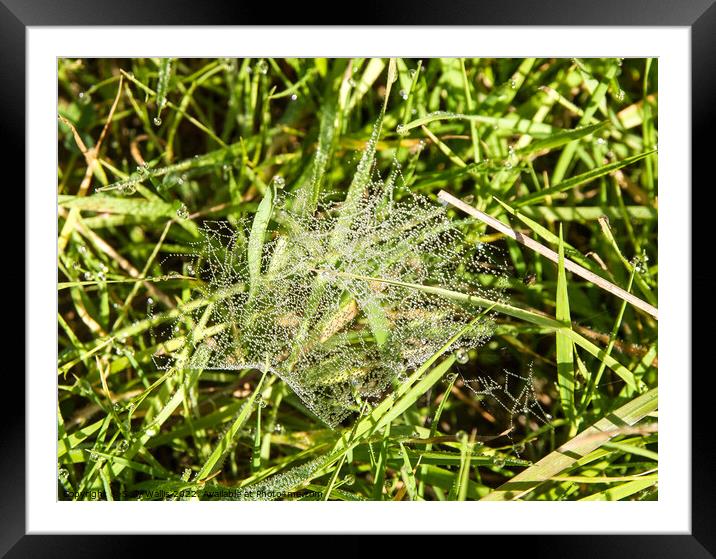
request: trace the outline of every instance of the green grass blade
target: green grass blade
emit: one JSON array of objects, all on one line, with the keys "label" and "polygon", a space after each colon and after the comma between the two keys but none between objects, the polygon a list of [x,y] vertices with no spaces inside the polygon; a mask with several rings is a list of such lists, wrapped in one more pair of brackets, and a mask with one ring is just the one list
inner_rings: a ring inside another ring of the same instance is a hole
[{"label": "green grass blade", "polygon": [[199,482],[204,480],[216,472],[221,465],[221,460],[231,447],[238,433],[250,416],[254,408],[255,401],[260,393],[267,372],[264,372],[259,382],[249,398],[247,400],[231,426],[217,444],[208,459],[202,466],[195,478]]},{"label": "green grass blade", "polygon": [[556,301],[556,319],[563,324],[564,328],[555,331],[556,339],[556,353],[558,376],[558,385],[562,409],[568,421],[573,425],[575,424],[575,402],[574,393],[575,381],[573,347],[573,343],[570,337],[564,333],[566,329],[571,330],[571,324],[566,274],[564,266],[564,246],[561,226],[560,225],[558,275]]},{"label": "green grass blade", "polygon": [[572,177],[554,186],[527,195],[520,198],[514,202],[515,207],[520,207],[556,194],[562,193],[576,187],[590,182],[598,178],[620,169],[626,167],[647,157],[656,151],[652,150],[628,157],[620,161],[613,162]]},{"label": "green grass blade", "polygon": [[273,210],[273,188],[271,187],[266,189],[262,200],[254,217],[248,243],[248,264],[250,281],[249,296],[251,298],[259,288],[260,282],[264,243],[267,229]]}]

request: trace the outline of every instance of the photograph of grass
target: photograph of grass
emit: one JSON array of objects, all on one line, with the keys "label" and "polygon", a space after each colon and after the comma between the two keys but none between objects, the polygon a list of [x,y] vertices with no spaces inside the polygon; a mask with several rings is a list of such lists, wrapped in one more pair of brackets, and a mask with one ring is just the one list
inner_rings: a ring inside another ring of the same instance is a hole
[{"label": "photograph of grass", "polygon": [[336,59],[137,58],[133,59],[58,59],[58,500],[442,500],[658,500],[657,59],[498,58]]}]

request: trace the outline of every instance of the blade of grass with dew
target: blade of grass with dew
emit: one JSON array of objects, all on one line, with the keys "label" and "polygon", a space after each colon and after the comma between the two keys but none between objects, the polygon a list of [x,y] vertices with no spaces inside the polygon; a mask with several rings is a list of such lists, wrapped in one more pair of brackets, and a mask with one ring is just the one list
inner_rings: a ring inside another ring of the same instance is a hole
[{"label": "blade of grass with dew", "polygon": [[161,124],[161,114],[167,102],[167,95],[169,91],[169,86],[171,78],[173,65],[173,58],[160,58],[157,86],[157,96],[156,100],[157,104],[157,113],[154,122],[157,126]]},{"label": "blade of grass with dew", "polygon": [[548,151],[566,144],[580,139],[595,133],[609,125],[609,121],[602,121],[596,124],[580,127],[540,139],[534,141],[522,148],[515,151],[520,155],[527,155],[543,151]]},{"label": "blade of grass with dew", "polygon": [[516,133],[528,134],[537,137],[545,137],[558,133],[561,129],[543,123],[539,123],[526,119],[522,119],[516,116],[499,118],[481,115],[469,115],[456,113],[442,112],[436,112],[414,120],[404,125],[401,129],[401,134],[407,134],[411,129],[423,126],[435,121],[448,120],[462,120],[471,121],[495,127],[499,129]]}]

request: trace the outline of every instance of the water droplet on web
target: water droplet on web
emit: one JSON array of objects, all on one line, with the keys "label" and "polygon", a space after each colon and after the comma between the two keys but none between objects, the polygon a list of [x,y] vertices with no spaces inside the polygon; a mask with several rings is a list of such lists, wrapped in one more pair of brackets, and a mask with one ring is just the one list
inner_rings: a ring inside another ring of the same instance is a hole
[{"label": "water droplet on web", "polygon": [[551,414],[547,413],[544,414],[546,420],[550,421],[551,419],[552,421],[553,417]]},{"label": "water droplet on web", "polygon": [[282,190],[285,186],[286,182],[284,177],[280,175],[275,175],[273,178],[273,182],[277,189]]},{"label": "water droplet on web", "polygon": [[513,450],[519,455],[523,453],[525,450],[525,445],[523,444],[518,444],[513,446]]},{"label": "water droplet on web", "polygon": [[187,219],[189,216],[189,212],[187,207],[185,204],[181,204],[181,205],[176,211],[176,215],[181,219]]},{"label": "water droplet on web", "polygon": [[153,122],[155,126],[161,126],[162,124],[162,120],[159,116],[155,116],[157,117],[154,117]]},{"label": "water droplet on web", "polygon": [[463,348],[461,348],[456,351],[455,356],[457,362],[461,364],[467,364],[469,360],[469,356],[468,352]]},{"label": "water droplet on web", "polygon": [[127,181],[119,184],[117,190],[120,195],[130,195],[136,193],[136,186],[134,181]]},{"label": "water droplet on web", "polygon": [[445,380],[448,382],[454,382],[457,378],[457,373],[450,373],[446,375]]}]

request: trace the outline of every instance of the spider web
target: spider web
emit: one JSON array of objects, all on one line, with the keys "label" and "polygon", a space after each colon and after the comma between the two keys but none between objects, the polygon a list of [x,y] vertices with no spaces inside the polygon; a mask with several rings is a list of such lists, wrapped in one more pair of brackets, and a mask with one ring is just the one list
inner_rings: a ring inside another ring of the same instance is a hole
[{"label": "spider web", "polygon": [[[292,210],[294,196],[278,195],[271,214],[272,229],[263,245],[259,278],[249,277],[249,223],[205,222],[201,228],[201,240],[194,244],[187,269],[202,281],[197,296],[211,299],[211,304],[181,314],[162,335],[165,342],[153,358],[159,368],[174,367],[231,370],[253,368],[272,371],[287,383],[311,412],[332,427],[356,410],[356,401],[381,397],[392,382],[423,363],[482,311],[476,306],[465,308],[446,297],[386,281],[425,285],[476,295],[495,301],[504,299],[500,281],[490,281],[491,288],[484,286],[486,276],[504,277],[504,267],[497,262],[500,253],[488,245],[467,242],[459,227],[448,218],[445,208],[395,185],[400,170],[394,169],[385,180],[373,177],[356,201],[324,204],[310,215]],[[451,345],[451,351],[478,347],[492,335],[494,317],[488,314]]]}]

